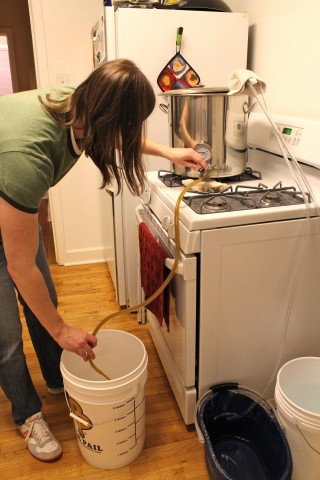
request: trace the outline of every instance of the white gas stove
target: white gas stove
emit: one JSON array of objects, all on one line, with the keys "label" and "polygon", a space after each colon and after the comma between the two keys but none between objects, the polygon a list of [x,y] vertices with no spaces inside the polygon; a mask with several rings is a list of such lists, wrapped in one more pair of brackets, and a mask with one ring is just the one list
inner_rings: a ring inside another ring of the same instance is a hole
[{"label": "white gas stove", "polygon": [[[320,346],[320,323],[318,319],[320,304],[318,289],[320,282],[320,220],[317,215],[320,198],[320,158],[317,141],[320,136],[320,122],[296,118],[275,117],[278,128],[290,143],[293,153],[298,160],[311,188],[313,199],[309,194],[307,207],[286,161],[276,154],[280,151],[269,124],[262,114],[250,114],[248,138],[250,147],[247,166],[253,174],[245,172],[241,178],[221,180],[231,187],[221,195],[227,198],[227,202],[217,194],[209,195],[188,192],[179,212],[181,245],[179,270],[171,282],[173,312],[170,332],[165,331],[149,311],[147,316],[153,338],[184,419],[186,423],[193,423],[195,405],[199,396],[213,384],[230,381],[244,384],[272,397],[276,369],[290,359],[301,356],[318,355]],[[151,231],[172,258],[175,252],[174,223],[174,209],[183,186],[167,186],[164,177],[171,182],[171,172],[148,172],[148,190],[143,196],[143,207],[138,210],[139,221],[145,221]],[[196,196],[206,203],[200,215],[190,207]],[[240,210],[230,211],[228,197],[237,203]],[[278,191],[283,188],[290,205],[283,205],[283,193]]]},{"label": "white gas stove", "polygon": [[[220,180],[229,184],[231,191],[227,190],[223,195],[232,197],[247,192],[252,199],[256,192],[251,189],[262,184],[267,191],[275,188],[279,191],[293,186],[299,193],[299,189],[285,160],[280,154],[280,149],[272,133],[272,128],[262,114],[251,114],[249,122],[249,131],[248,140],[250,147],[248,153],[248,169],[252,171],[252,176],[243,174],[243,178],[235,178],[231,180],[227,178]],[[237,211],[229,211],[223,208],[214,210],[210,205],[200,214],[188,207],[192,204],[191,197],[203,198],[203,203],[208,199],[208,195],[188,193],[189,202],[181,204],[179,217],[182,224],[191,232],[212,228],[218,228],[239,225],[243,225],[305,217],[306,209],[302,199],[295,204],[277,206],[276,200],[268,206],[259,207],[254,201],[245,208]],[[277,117],[279,129],[290,128],[283,125],[291,125],[291,130],[299,131],[299,142],[293,143],[287,134],[288,142],[293,154],[300,160],[302,169],[312,188],[316,201],[310,203],[310,214],[316,215],[315,203],[320,204],[319,178],[320,174],[320,155],[316,140],[320,134],[320,122],[314,122],[303,119],[287,119],[283,117]],[[161,221],[168,216],[173,219],[169,212],[173,213],[178,197],[184,186],[174,186],[180,183],[174,181],[175,173],[162,171],[148,172],[148,182],[150,189],[151,202],[150,207]],[[216,193],[212,198],[221,197]],[[303,142],[308,142],[306,147]],[[309,144],[313,143],[313,149]],[[149,196],[147,191],[145,198]]]}]

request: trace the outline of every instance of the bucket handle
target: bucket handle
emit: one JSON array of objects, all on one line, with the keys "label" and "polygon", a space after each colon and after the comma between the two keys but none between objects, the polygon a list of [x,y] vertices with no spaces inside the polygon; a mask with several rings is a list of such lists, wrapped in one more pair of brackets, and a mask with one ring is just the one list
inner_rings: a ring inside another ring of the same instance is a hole
[{"label": "bucket handle", "polygon": [[69,416],[76,420],[78,422],[82,424],[87,427],[93,427],[93,425],[91,423],[87,422],[83,419],[77,416],[73,411],[68,398],[66,388],[65,391],[64,391],[67,404],[67,405],[69,409]]},{"label": "bucket handle", "polygon": [[90,423],[85,421],[76,415],[72,412],[70,410],[69,416],[76,420],[78,422],[82,424],[87,427],[91,427],[94,426]]},{"label": "bucket handle", "polygon": [[299,427],[298,422],[297,420],[295,423],[295,424],[299,432],[309,447],[316,453],[320,455],[320,452],[312,446],[303,433]]},{"label": "bucket handle", "polygon": [[[87,427],[91,427],[105,425],[107,422],[96,423],[94,424],[87,422],[82,418],[81,418],[74,413],[67,396],[67,392],[65,389],[65,396],[67,404],[69,411],[69,416],[82,424]],[[145,402],[145,396],[144,394],[140,403]],[[128,405],[128,409],[132,407]],[[145,412],[142,414],[145,415]]]}]

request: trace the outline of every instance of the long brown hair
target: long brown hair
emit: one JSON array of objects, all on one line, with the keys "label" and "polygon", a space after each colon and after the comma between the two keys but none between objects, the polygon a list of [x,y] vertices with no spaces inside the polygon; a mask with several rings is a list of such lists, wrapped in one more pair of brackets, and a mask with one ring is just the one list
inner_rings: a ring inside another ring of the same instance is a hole
[{"label": "long brown hair", "polygon": [[103,180],[102,189],[115,177],[120,192],[122,181],[122,174],[132,194],[139,194],[145,182],[145,171],[141,153],[143,139],[145,135],[145,121],[154,109],[155,103],[155,96],[152,86],[146,77],[132,61],[125,59],[109,61],[92,72],[86,80],[78,86],[72,94],[61,100],[54,100],[49,94],[41,103],[49,115],[59,124],[63,126],[83,127],[84,136],[82,147],[86,155],[90,157],[102,173]]}]

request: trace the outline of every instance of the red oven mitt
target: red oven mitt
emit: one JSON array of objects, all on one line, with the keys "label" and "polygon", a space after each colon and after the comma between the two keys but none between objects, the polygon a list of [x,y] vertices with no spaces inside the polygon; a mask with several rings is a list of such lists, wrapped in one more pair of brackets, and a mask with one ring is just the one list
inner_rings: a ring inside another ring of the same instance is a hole
[{"label": "red oven mitt", "polygon": [[[139,225],[139,237],[140,263],[141,285],[144,291],[146,300],[162,285],[169,273],[169,269],[165,265],[165,261],[168,255],[164,249],[160,245],[154,237],[145,223],[141,222]],[[167,326],[167,330],[169,331],[169,323],[170,291],[170,285],[168,285],[162,293],[148,305],[145,307],[149,310],[156,316],[161,327],[164,319]]]}]

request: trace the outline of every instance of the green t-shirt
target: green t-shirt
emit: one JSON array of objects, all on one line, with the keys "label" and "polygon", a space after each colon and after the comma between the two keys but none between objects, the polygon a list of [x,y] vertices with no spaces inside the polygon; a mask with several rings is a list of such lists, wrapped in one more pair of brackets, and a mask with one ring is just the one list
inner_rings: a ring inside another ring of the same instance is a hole
[{"label": "green t-shirt", "polygon": [[[79,152],[74,151],[69,128],[63,128],[55,123],[45,111],[39,101],[38,97],[50,92],[54,98],[61,98],[62,91],[49,89],[42,89],[23,92],[0,97],[0,196],[16,208],[28,213],[34,213],[38,211],[41,200],[50,187],[56,184],[70,169],[76,162],[79,157]],[[72,93],[75,88],[63,85],[63,93]]]}]

